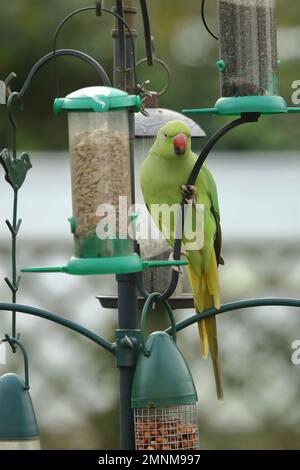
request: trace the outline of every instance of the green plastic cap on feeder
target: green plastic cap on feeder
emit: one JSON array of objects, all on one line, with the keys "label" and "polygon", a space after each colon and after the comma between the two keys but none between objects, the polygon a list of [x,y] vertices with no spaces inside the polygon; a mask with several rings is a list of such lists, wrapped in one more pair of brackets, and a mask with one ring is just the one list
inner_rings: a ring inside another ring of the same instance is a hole
[{"label": "green plastic cap on feeder", "polygon": [[134,95],[129,95],[124,91],[110,87],[100,86],[93,87],[89,87],[75,91],[63,98],[56,98],[54,102],[54,110],[55,114],[59,114],[63,111],[73,111],[81,112],[79,111],[105,112],[115,110],[130,109],[130,108],[137,112],[141,110],[141,100],[140,96]]},{"label": "green plastic cap on feeder", "polygon": [[100,86],[86,88],[76,91],[63,98],[57,98],[54,103],[54,110],[57,115],[66,110],[68,116],[70,157],[71,161],[72,197],[73,209],[72,230],[75,242],[75,258],[104,258],[118,256],[128,256],[133,254],[133,243],[128,234],[130,220],[127,214],[132,202],[131,194],[133,182],[132,182],[129,137],[129,113],[139,111],[141,107],[141,97],[134,95],[129,95],[125,92],[114,88]]},{"label": "green plastic cap on feeder", "polygon": [[40,450],[40,445],[39,434],[35,415],[30,395],[28,389],[25,385],[24,381],[18,376],[12,373],[8,373],[0,377],[0,450]]},{"label": "green plastic cap on feeder", "polygon": [[173,338],[164,332],[155,332],[150,335],[146,343],[145,350],[141,354],[138,360],[133,382],[131,403],[134,410],[136,449],[140,450],[199,449],[199,435],[196,410],[197,394],[193,380],[189,369]]}]

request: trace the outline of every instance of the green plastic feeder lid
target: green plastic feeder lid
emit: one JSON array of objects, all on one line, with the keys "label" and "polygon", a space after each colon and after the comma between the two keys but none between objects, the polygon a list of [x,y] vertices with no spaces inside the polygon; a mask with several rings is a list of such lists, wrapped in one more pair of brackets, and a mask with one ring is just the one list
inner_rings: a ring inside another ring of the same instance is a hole
[{"label": "green plastic feeder lid", "polygon": [[126,109],[132,109],[137,112],[141,110],[141,100],[140,96],[134,95],[129,95],[124,91],[110,87],[98,86],[80,89],[68,95],[64,98],[56,98],[54,102],[54,110],[55,114],[60,114],[63,110],[77,112],[75,111],[92,112],[103,112]]},{"label": "green plastic feeder lid", "polygon": [[33,407],[29,392],[25,387],[23,380],[15,374],[9,373],[4,375],[0,379],[0,441],[30,440],[39,438],[39,434],[37,424]]},{"label": "green plastic feeder lid", "polygon": [[181,353],[177,347],[173,339],[165,332],[155,332],[150,335],[146,344],[146,348],[149,352],[148,356],[141,353],[138,360],[133,382],[131,404],[133,408],[162,407],[177,406],[195,403],[198,399],[194,383],[189,369]]}]

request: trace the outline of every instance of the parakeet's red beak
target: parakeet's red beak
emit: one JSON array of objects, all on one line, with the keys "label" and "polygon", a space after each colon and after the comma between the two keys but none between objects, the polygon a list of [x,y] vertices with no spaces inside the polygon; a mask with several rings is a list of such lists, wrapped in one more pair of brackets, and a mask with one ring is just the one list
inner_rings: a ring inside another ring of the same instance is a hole
[{"label": "parakeet's red beak", "polygon": [[187,136],[184,134],[177,134],[173,141],[174,149],[176,155],[182,155],[185,153],[187,145]]}]

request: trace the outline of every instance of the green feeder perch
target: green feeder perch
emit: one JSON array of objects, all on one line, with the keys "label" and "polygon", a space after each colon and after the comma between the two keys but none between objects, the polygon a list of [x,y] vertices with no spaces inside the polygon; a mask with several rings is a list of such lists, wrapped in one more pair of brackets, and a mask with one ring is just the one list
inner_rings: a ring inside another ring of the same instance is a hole
[{"label": "green feeder perch", "polygon": [[219,20],[219,43],[220,59],[216,62],[221,75],[221,92],[222,96],[215,104],[214,108],[194,109],[187,109],[182,112],[193,114],[239,115],[243,113],[277,114],[284,113],[300,113],[300,108],[293,107],[289,108],[283,98],[278,95],[278,79],[277,72],[278,66],[274,0],[218,0]]},{"label": "green feeder perch", "polygon": [[176,345],[176,331],[174,318],[168,303],[166,305],[173,326],[172,338],[166,332],[156,332],[151,334],[146,342],[144,338],[144,325],[148,309],[154,296],[159,294],[152,294],[146,302],[143,310],[141,323],[142,339],[142,351],[138,360],[133,382],[131,403],[134,411],[135,434],[136,450],[173,450],[184,449],[195,450],[199,449],[199,434],[197,420],[196,403],[198,399],[194,383],[189,369],[181,353]]}]

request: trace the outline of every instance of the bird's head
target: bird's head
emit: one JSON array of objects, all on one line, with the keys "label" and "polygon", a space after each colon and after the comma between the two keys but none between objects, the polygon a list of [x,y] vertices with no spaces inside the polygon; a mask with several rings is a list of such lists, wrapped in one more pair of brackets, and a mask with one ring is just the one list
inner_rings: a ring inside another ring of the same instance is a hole
[{"label": "bird's head", "polygon": [[156,146],[159,156],[170,159],[183,159],[189,156],[191,148],[191,134],[190,129],[183,121],[177,120],[173,120],[161,127],[158,133],[156,141]]}]

